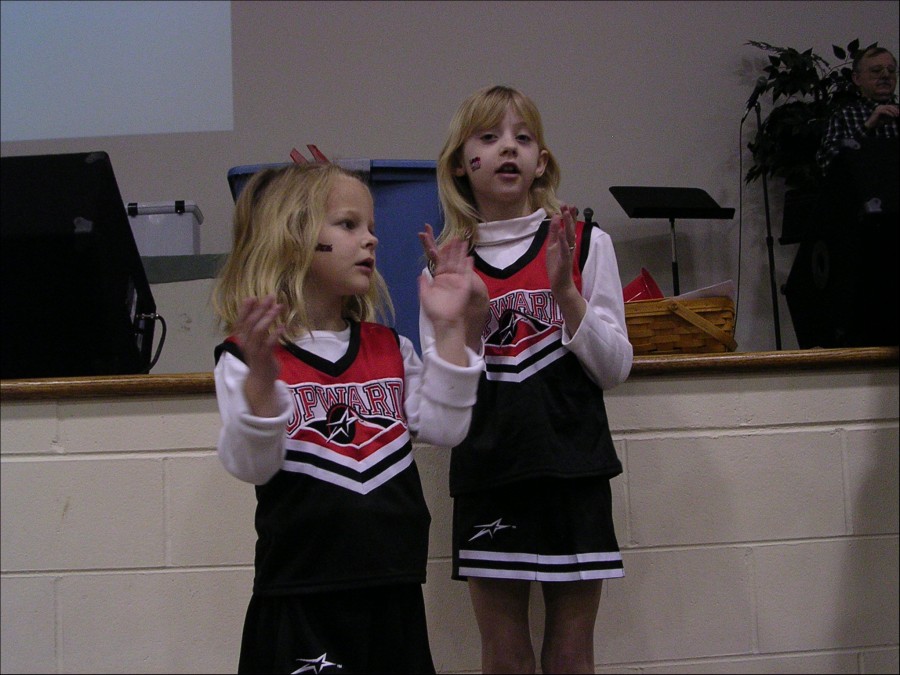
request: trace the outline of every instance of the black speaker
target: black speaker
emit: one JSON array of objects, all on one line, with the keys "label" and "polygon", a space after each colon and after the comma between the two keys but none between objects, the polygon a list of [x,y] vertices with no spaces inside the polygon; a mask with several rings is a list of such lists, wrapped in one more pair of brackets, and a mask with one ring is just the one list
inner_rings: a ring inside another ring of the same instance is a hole
[{"label": "black speaker", "polygon": [[800,348],[850,346],[851,336],[858,318],[855,313],[852,300],[854,295],[853,278],[848,273],[848,259],[837,249],[820,239],[801,243],[784,289],[787,302]]},{"label": "black speaker", "polygon": [[1,239],[2,277],[0,314],[2,378],[65,377],[140,373],[148,370],[153,338],[155,305],[108,155],[104,152],[2,157]]},{"label": "black speaker", "polygon": [[900,155],[897,139],[871,139],[848,142],[832,163],[821,191],[803,208],[812,216],[798,232],[800,245],[784,290],[800,348],[898,345],[898,320],[899,316],[897,262],[899,219],[898,211],[898,159]]},{"label": "black speaker", "polygon": [[825,237],[809,238],[801,243],[783,291],[785,295],[800,348],[822,347],[831,348],[898,345],[898,318],[899,316],[897,265],[898,241],[897,228],[867,227],[858,224],[858,231]]}]

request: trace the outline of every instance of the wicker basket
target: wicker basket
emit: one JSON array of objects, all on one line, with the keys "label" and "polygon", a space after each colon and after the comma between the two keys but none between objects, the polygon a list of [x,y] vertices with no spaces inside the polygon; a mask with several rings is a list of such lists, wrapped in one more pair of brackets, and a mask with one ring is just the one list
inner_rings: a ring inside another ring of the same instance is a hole
[{"label": "wicker basket", "polygon": [[625,303],[625,315],[628,334],[636,355],[720,352],[734,351],[738,345],[733,338],[734,328],[734,303],[729,297],[713,297],[691,300],[677,300],[670,298]]}]

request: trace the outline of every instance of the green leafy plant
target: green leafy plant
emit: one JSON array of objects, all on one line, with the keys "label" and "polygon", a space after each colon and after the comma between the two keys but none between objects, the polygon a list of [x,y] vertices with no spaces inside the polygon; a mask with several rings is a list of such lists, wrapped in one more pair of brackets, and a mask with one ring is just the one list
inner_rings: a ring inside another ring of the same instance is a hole
[{"label": "green leafy plant", "polygon": [[[854,39],[844,48],[832,44],[833,55],[841,61],[834,66],[810,49],[801,52],[793,48],[780,47],[759,41],[750,41],[746,44],[768,52],[769,65],[764,68],[767,80],[763,93],[771,92],[773,107],[762,122],[753,141],[747,144],[754,161],[744,178],[748,184],[763,176],[783,178],[788,189],[814,190],[820,183],[822,176],[815,157],[831,115],[837,109],[855,98],[857,94],[851,79],[853,58],[860,49],[858,39]],[[876,42],[862,49],[878,46]]]}]

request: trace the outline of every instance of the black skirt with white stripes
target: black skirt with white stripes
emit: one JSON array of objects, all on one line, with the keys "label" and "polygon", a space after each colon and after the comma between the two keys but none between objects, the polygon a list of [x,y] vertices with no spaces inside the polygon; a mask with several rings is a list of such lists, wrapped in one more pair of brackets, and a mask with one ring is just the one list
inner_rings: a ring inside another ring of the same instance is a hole
[{"label": "black skirt with white stripes", "polygon": [[472,577],[551,582],[605,579],[625,576],[614,527],[610,483],[607,477],[560,479],[542,478],[519,482],[490,490],[459,495],[454,500],[453,545],[453,579],[462,580]]}]

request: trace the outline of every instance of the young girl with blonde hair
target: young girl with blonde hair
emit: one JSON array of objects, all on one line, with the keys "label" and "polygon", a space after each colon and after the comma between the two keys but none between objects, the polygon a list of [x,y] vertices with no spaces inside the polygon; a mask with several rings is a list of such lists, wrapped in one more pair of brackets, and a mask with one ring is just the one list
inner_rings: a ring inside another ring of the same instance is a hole
[{"label": "young girl with blonde hair", "polygon": [[256,548],[253,590],[244,625],[238,672],[319,672],[327,667],[348,672],[433,672],[423,599],[430,518],[412,451],[412,438],[447,447],[460,441],[466,433],[483,360],[465,347],[465,307],[475,278],[461,242],[451,242],[432,283],[423,278],[419,287],[421,308],[439,333],[420,359],[409,340],[374,320],[387,314],[391,303],[375,265],[377,242],[372,195],[362,180],[333,164],[314,164],[262,170],[247,183],[235,206],[233,249],[217,281],[212,301],[229,337],[216,349],[215,384],[223,424],[218,441],[218,456],[231,475],[256,486]]},{"label": "young girl with blonde hair", "polygon": [[[576,221],[576,211],[556,198],[561,170],[545,142],[539,110],[527,96],[510,87],[496,86],[476,91],[457,110],[438,162],[437,175],[445,225],[437,243],[429,227],[421,237],[428,258],[441,264],[446,246],[460,238],[468,242],[481,285],[473,285],[473,298],[485,291],[491,300],[488,320],[466,337],[470,348],[483,347],[485,363],[469,433],[451,454],[450,491],[454,499],[453,578],[467,581],[482,641],[482,673],[531,673],[537,666],[529,626],[530,582],[540,582],[545,606],[545,627],[539,662],[543,673],[594,673],[594,629],[603,580],[624,575],[612,517],[610,479],[623,470],[613,445],[602,393],[626,380],[634,353],[626,332],[622,289],[612,242],[596,225]],[[440,331],[424,312],[420,319],[422,345],[431,345]]]}]

